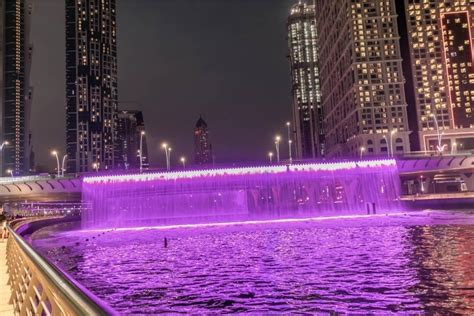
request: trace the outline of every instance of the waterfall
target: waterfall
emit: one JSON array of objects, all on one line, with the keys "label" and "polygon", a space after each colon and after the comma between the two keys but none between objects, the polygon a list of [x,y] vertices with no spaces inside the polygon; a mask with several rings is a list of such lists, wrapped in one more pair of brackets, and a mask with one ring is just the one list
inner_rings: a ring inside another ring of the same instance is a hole
[{"label": "waterfall", "polygon": [[368,210],[373,213],[373,207],[379,213],[396,212],[400,210],[399,194],[400,186],[396,160],[374,160],[370,161],[324,163],[317,163],[239,168],[184,171],[177,172],[116,175],[102,175],[83,178],[83,203],[88,206],[82,215],[82,225],[83,229],[143,227],[158,225],[207,223],[283,218],[299,218],[338,215],[367,214]]}]

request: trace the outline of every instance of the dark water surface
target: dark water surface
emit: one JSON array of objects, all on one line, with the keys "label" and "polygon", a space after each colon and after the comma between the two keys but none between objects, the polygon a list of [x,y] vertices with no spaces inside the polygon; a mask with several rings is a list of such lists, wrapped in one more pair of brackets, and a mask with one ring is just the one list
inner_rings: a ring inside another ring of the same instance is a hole
[{"label": "dark water surface", "polygon": [[[189,313],[306,313],[325,312],[370,313],[447,313],[474,314],[474,213],[426,212],[400,216],[381,217],[286,224],[240,225],[228,227],[158,230],[98,232],[58,232],[69,227],[53,227],[40,230],[32,235],[33,246],[122,314],[150,314],[166,312]],[[168,247],[164,247],[164,237],[168,238]]]}]

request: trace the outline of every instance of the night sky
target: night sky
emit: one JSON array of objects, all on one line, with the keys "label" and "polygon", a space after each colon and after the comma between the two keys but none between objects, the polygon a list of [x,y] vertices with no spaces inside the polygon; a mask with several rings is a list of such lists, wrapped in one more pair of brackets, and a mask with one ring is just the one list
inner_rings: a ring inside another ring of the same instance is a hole
[{"label": "night sky", "polygon": [[[185,155],[189,160],[193,160],[193,127],[201,113],[208,124],[217,162],[250,161],[263,161],[268,151],[273,149],[273,136],[277,133],[286,135],[284,123],[290,119],[291,113],[290,78],[287,58],[286,19],[293,0],[117,0],[119,103],[120,109],[137,109],[143,111],[147,130],[149,151],[152,166],[165,166],[164,153],[159,145],[165,140],[173,146],[172,163],[177,164],[180,155]],[[34,89],[32,117],[33,144],[38,165],[54,168],[56,162],[49,154],[53,147],[65,153],[65,31],[64,0],[43,0],[35,2],[31,39],[34,47],[33,64],[31,78]]]}]

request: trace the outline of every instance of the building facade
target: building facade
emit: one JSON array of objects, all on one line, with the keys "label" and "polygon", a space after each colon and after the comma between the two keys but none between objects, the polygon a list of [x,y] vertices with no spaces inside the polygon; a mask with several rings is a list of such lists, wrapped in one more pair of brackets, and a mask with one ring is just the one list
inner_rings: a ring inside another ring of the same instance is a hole
[{"label": "building facade", "polygon": [[417,135],[418,149],[422,151],[443,152],[448,153],[466,149],[474,149],[474,76],[473,53],[473,32],[474,4],[468,0],[404,0],[410,56],[410,63],[414,97],[413,104],[417,118],[417,125],[414,131]]},{"label": "building facade", "polygon": [[316,0],[316,23],[319,36],[318,40],[322,103],[324,118],[324,124],[326,155],[330,157],[371,155],[388,156],[399,154],[410,150],[407,105],[405,94],[395,0],[336,0],[332,1]]},{"label": "building facade", "polygon": [[118,109],[117,74],[116,14],[116,0],[66,0],[66,62],[67,130],[66,141],[68,158],[67,167],[67,172],[86,172],[92,170],[94,166],[101,170],[114,168],[120,157],[115,145],[117,134],[116,126]]},{"label": "building facade", "polygon": [[117,143],[119,155],[119,160],[116,166],[117,168],[126,169],[140,169],[140,157],[142,160],[142,169],[149,169],[149,162],[146,137],[143,115],[141,111],[120,110],[118,114],[117,127]]},{"label": "building facade", "polygon": [[207,123],[200,117],[197,122],[195,126],[194,133],[195,155],[195,164],[200,165],[205,165],[213,163],[212,145],[210,141],[210,137]]},{"label": "building facade", "polygon": [[29,42],[29,34],[32,6],[29,0],[0,0],[0,77],[1,87],[0,91],[1,109],[0,115],[1,119],[0,143],[4,143],[1,152],[1,161],[2,175],[23,175],[28,173],[30,169],[31,144],[30,119],[32,90],[29,84],[29,76],[31,67],[32,47]]},{"label": "building facade", "polygon": [[293,109],[293,117],[297,154],[298,158],[315,158],[324,154],[324,145],[323,116],[321,102],[320,81],[319,74],[318,61],[317,34],[315,16],[315,5],[304,2],[301,0],[291,8],[287,24],[288,37],[289,57],[292,85]]}]

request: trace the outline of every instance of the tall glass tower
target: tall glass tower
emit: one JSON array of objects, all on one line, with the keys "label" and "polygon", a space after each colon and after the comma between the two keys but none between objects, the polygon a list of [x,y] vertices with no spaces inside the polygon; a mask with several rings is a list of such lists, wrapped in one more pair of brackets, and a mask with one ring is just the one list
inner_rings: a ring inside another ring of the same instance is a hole
[{"label": "tall glass tower", "polygon": [[312,158],[320,156],[324,154],[324,134],[322,124],[323,115],[322,114],[320,84],[318,64],[318,39],[315,22],[315,6],[299,0],[291,9],[287,24],[288,34],[289,58],[292,82],[293,108],[293,117],[295,130],[297,154],[299,158]]},{"label": "tall glass tower", "polygon": [[94,165],[103,170],[113,168],[119,156],[115,143],[117,134],[116,127],[118,106],[117,79],[116,10],[116,0],[66,0],[66,84],[67,106],[67,151],[68,157],[67,172],[84,172],[92,170]]},{"label": "tall glass tower", "polygon": [[30,168],[30,132],[29,121],[32,90],[29,85],[29,75],[31,63],[32,48],[29,42],[29,30],[32,6],[29,0],[0,0],[0,83],[1,116],[0,141],[3,144],[1,154],[2,175],[20,175],[27,174]]}]

